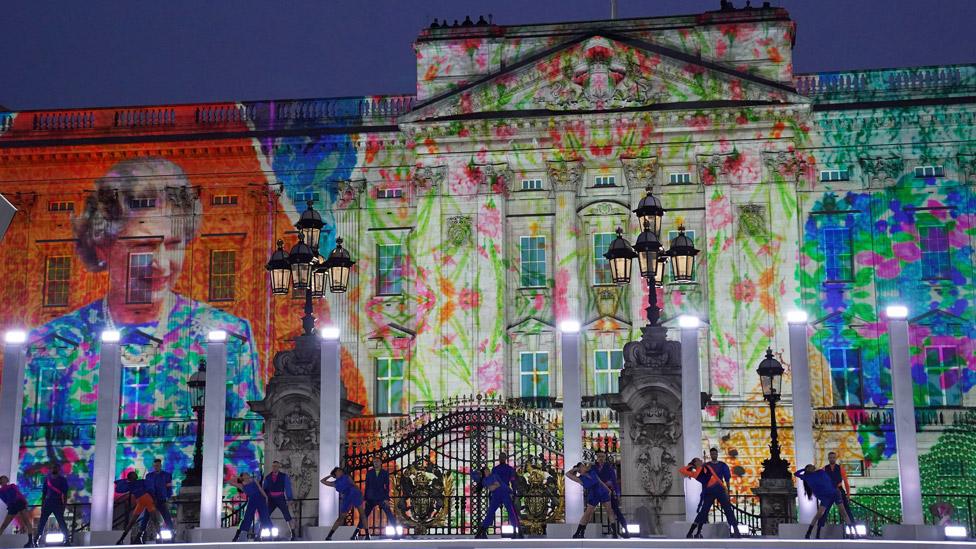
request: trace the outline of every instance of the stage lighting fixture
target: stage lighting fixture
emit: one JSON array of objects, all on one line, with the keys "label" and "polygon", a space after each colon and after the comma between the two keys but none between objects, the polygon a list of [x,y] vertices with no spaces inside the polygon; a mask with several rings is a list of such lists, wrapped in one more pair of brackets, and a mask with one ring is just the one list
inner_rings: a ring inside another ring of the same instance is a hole
[{"label": "stage lighting fixture", "polygon": [[158,541],[164,543],[173,541],[173,533],[171,530],[163,528],[158,532],[156,537]]},{"label": "stage lighting fixture", "polygon": [[640,534],[640,525],[638,524],[628,524],[626,528],[628,534],[630,535],[639,536]]},{"label": "stage lighting fixture", "polygon": [[273,526],[269,528],[261,528],[259,532],[259,540],[264,541],[274,540],[278,538],[279,532],[279,528]]},{"label": "stage lighting fixture", "polygon": [[44,539],[45,546],[59,546],[64,545],[66,540],[65,535],[61,532],[50,532],[45,534]]},{"label": "stage lighting fixture", "polygon": [[501,537],[506,538],[515,538],[515,530],[514,526],[510,525],[511,524],[501,525]]},{"label": "stage lighting fixture", "polygon": [[953,539],[964,539],[968,537],[968,532],[966,526],[956,525],[947,525],[944,529],[944,533],[946,538]]}]

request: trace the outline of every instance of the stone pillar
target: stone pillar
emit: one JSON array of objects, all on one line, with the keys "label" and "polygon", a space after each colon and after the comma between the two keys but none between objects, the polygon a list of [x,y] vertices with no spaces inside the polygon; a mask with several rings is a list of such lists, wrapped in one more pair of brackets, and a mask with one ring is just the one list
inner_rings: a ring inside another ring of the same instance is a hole
[{"label": "stone pillar", "polygon": [[19,457],[20,435],[23,405],[24,375],[26,357],[27,333],[19,330],[12,330],[5,333],[4,363],[0,388],[0,418],[4,418],[0,423],[0,474],[8,475],[11,483],[16,483],[19,470]]},{"label": "stone pillar", "polygon": [[[321,357],[320,362],[319,443],[318,472],[319,479],[326,477],[333,468],[340,465],[340,447],[341,443],[340,432],[340,407],[341,391],[339,330],[326,328],[322,332],[323,338],[320,344]],[[331,526],[338,515],[338,495],[334,489],[319,483],[318,495],[319,499],[318,524],[321,527]]]},{"label": "stone pillar", "polygon": [[122,371],[120,349],[120,332],[112,330],[107,330],[101,334],[101,342],[96,420],[95,443],[92,480],[91,517],[91,532],[107,532],[112,530],[112,526],[118,425]]},{"label": "stone pillar", "polygon": [[200,529],[219,529],[221,520],[224,475],[227,356],[226,341],[227,333],[219,330],[208,333],[206,382],[204,400],[203,460],[202,464],[199,525]]},{"label": "stone pillar", "polygon": [[[568,469],[583,459],[583,447],[582,442],[583,432],[582,425],[580,365],[579,355],[580,351],[580,326],[578,322],[566,320],[560,324],[563,386],[563,404],[564,466]],[[564,490],[565,504],[565,524],[578,524],[583,514],[583,491],[581,486],[574,482],[566,482]]]},{"label": "stone pillar", "polygon": [[[813,415],[810,376],[808,361],[808,326],[806,313],[796,311],[788,314],[794,426],[795,457],[797,468],[816,462],[813,427]],[[799,524],[809,524],[815,516],[817,509],[817,499],[807,497],[802,480],[796,479],[796,487],[798,495]]]},{"label": "stone pillar", "polygon": [[[702,457],[701,385],[700,378],[699,347],[699,319],[695,317],[683,316],[679,320],[681,327],[681,401],[683,448],[682,462],[686,464],[697,457]],[[683,478],[686,522],[693,522],[696,516],[701,492],[701,484],[695,479]]]},{"label": "stone pillar", "polygon": [[627,343],[624,348],[625,367],[621,373],[618,394],[611,396],[610,406],[618,412],[621,431],[621,484],[627,494],[647,494],[647,504],[640,506],[633,512],[638,516],[648,516],[647,522],[641,521],[641,533],[663,533],[663,516],[681,515],[685,510],[680,482],[675,482],[678,464],[675,456],[683,456],[681,414],[682,389],[681,368],[681,344],[666,339],[667,328],[644,326],[641,340]]},{"label": "stone pillar", "polygon": [[924,521],[921,496],[921,483],[919,465],[912,376],[909,349],[909,333],[906,307],[892,306],[887,308],[890,353],[896,451],[898,466],[903,525],[923,525]]},{"label": "stone pillar", "polygon": [[553,294],[565,295],[565,302],[553,302],[554,315],[556,323],[566,320],[580,320],[581,316],[580,295],[582,295],[578,257],[579,256],[577,202],[577,196],[583,173],[581,163],[577,161],[573,162],[549,162],[548,167],[549,181],[555,196],[555,224],[553,232],[556,237],[552,243],[554,272],[553,276],[557,284],[566,288],[554,288]]}]

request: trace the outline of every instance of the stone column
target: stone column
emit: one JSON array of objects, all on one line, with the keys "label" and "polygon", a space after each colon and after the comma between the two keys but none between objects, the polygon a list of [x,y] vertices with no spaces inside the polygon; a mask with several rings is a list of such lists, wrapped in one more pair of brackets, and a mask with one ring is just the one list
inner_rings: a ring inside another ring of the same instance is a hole
[{"label": "stone column", "polygon": [[[583,438],[581,401],[582,397],[580,374],[580,326],[578,321],[567,320],[560,323],[563,385],[563,404],[564,466],[568,469],[583,459],[582,436]],[[581,486],[574,482],[566,482],[564,491],[565,503],[565,524],[578,524],[583,514],[583,491]]]},{"label": "stone column", "polygon": [[[808,328],[806,312],[795,311],[787,314],[789,326],[790,360],[792,383],[795,455],[797,468],[816,462],[813,426],[813,415],[810,376],[808,361]],[[803,482],[797,478],[796,484],[798,495],[799,524],[809,524],[817,513],[817,499],[807,497]]]},{"label": "stone column", "polygon": [[548,164],[549,181],[555,195],[555,225],[553,233],[556,237],[552,244],[553,254],[554,277],[557,285],[565,286],[565,291],[556,287],[552,293],[566,295],[565,303],[553,302],[554,316],[557,323],[563,320],[579,320],[581,316],[580,296],[582,292],[580,284],[579,257],[577,202],[577,195],[583,174],[582,164],[578,161],[571,162],[555,161]]},{"label": "stone column", "polygon": [[[681,331],[681,375],[683,456],[682,461],[686,464],[696,457],[702,457],[701,383],[700,378],[699,347],[699,318],[690,316],[681,316],[679,320]],[[687,522],[693,522],[696,516],[701,492],[701,485],[697,480],[684,478],[685,514]]]},{"label": "stone column", "polygon": [[11,483],[16,483],[19,470],[19,457],[20,435],[23,405],[24,375],[26,357],[27,333],[19,330],[12,330],[5,333],[4,363],[0,388],[0,420],[0,474],[8,475]]},{"label": "stone column", "polygon": [[118,423],[119,412],[122,368],[120,350],[120,332],[112,330],[107,330],[101,333],[101,341],[96,419],[94,459],[92,479],[91,516],[90,528],[92,532],[106,532],[112,530]]},{"label": "stone column", "polygon": [[[335,328],[324,328],[322,332],[320,367],[319,448],[318,479],[326,477],[332,469],[340,465],[341,424],[340,407],[341,393],[339,329]],[[338,515],[338,495],[334,489],[319,483],[318,496],[319,500],[318,523],[320,527],[328,527],[333,523]]]},{"label": "stone column", "polygon": [[204,401],[203,461],[202,466],[199,529],[219,529],[222,510],[224,471],[227,359],[226,339],[227,332],[214,330],[208,334],[207,353],[206,387]]},{"label": "stone column", "polygon": [[924,525],[921,492],[921,483],[919,465],[913,389],[909,349],[909,333],[906,308],[901,306],[891,306],[887,308],[890,353],[892,386],[892,399],[894,407],[894,422],[896,442],[896,454],[898,466],[903,525]]}]

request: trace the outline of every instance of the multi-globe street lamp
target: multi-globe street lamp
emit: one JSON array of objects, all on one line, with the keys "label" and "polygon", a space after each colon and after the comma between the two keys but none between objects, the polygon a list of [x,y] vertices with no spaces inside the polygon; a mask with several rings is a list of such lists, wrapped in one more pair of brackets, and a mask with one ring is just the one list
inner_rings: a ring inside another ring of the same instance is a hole
[{"label": "multi-globe street lamp", "polygon": [[287,295],[290,290],[289,286],[296,291],[305,291],[304,315],[302,319],[303,331],[305,335],[313,335],[315,326],[312,304],[313,298],[323,298],[326,292],[326,287],[333,293],[344,293],[348,287],[350,269],[354,263],[349,254],[342,246],[343,238],[337,238],[335,247],[327,259],[319,255],[318,244],[324,223],[320,214],[314,209],[312,201],[308,201],[306,209],[295,226],[298,230],[298,242],[289,252],[285,252],[283,240],[278,240],[276,248],[265,267],[271,274],[272,295]]},{"label": "multi-globe street lamp", "polygon": [[672,266],[672,279],[676,282],[690,282],[694,280],[695,259],[700,250],[695,249],[690,238],[686,236],[683,225],[679,227],[679,234],[671,241],[669,250],[665,251],[660,240],[660,232],[665,211],[660,201],[649,189],[634,211],[643,229],[633,247],[623,237],[623,230],[619,227],[616,232],[617,238],[613,240],[604,256],[609,262],[613,281],[622,286],[630,283],[633,258],[637,258],[641,277],[647,281],[649,292],[648,306],[646,310],[647,319],[650,326],[659,326],[661,309],[658,307],[656,287],[663,287],[664,275],[669,259]]}]

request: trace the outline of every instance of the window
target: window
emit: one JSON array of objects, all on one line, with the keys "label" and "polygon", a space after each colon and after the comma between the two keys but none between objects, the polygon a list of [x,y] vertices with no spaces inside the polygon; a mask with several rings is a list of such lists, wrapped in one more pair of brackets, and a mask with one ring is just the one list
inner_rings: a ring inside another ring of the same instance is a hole
[{"label": "window", "polygon": [[919,225],[919,234],[922,265],[922,279],[940,279],[949,278],[950,270],[950,254],[948,236],[944,226],[940,225]]},{"label": "window", "polygon": [[232,206],[238,204],[238,195],[214,195],[211,200],[211,204],[215,206]]},{"label": "window", "polygon": [[223,251],[212,251],[210,261],[210,279],[209,284],[210,288],[209,299],[212,301],[225,301],[234,300],[235,296],[236,262],[236,251],[225,250]]},{"label": "window", "polygon": [[60,366],[50,359],[44,359],[39,365],[36,389],[36,422],[41,423],[60,423],[63,419],[63,410],[64,404],[61,393],[63,389],[65,395],[70,394],[70,388],[66,385],[71,381],[64,378],[66,368]]},{"label": "window", "polygon": [[944,167],[940,165],[929,165],[927,166],[916,166],[914,169],[914,175],[916,178],[939,177],[944,177]]},{"label": "window", "polygon": [[549,397],[549,379],[548,356],[548,352],[524,352],[520,354],[520,396],[524,398],[531,397]]},{"label": "window", "polygon": [[306,191],[296,192],[293,200],[295,204],[304,204],[311,200],[314,203],[318,203],[320,199],[320,196],[318,192]]},{"label": "window", "polygon": [[542,179],[523,179],[521,182],[521,190],[542,190]]},{"label": "window", "polygon": [[48,205],[48,211],[53,212],[69,212],[74,211],[74,202],[68,201],[50,201]]},{"label": "window", "polygon": [[669,174],[669,184],[691,184],[691,174],[688,172],[674,172]]},{"label": "window", "polygon": [[47,258],[44,292],[44,306],[68,306],[71,274],[71,256],[53,256]]},{"label": "window", "polygon": [[598,233],[593,235],[593,244],[594,276],[593,283],[596,285],[608,285],[613,283],[611,267],[609,262],[604,256],[610,245],[616,237],[615,233]]},{"label": "window", "polygon": [[849,172],[847,168],[841,169],[821,170],[820,175],[820,181],[824,182],[837,181],[849,181]]},{"label": "window", "polygon": [[143,415],[140,410],[146,408],[150,395],[149,390],[149,368],[147,363],[124,364],[122,374],[121,414],[119,419],[140,419]]},{"label": "window", "polygon": [[402,246],[399,244],[391,245],[379,245],[377,255],[377,290],[380,295],[396,295],[402,293],[402,283],[403,267]]},{"label": "window", "polygon": [[544,287],[546,284],[546,261],[545,240],[545,236],[521,236],[520,241],[520,287]]},{"label": "window", "polygon": [[151,209],[156,207],[156,198],[152,197],[144,197],[142,198],[130,198],[128,201],[128,207],[131,209]]},{"label": "window", "polygon": [[921,387],[916,383],[915,388],[915,405],[920,406],[960,406],[962,402],[961,382],[959,366],[960,360],[957,347],[948,345],[925,347],[925,383]]},{"label": "window", "polygon": [[860,353],[858,349],[846,347],[827,348],[827,357],[832,383],[834,406],[852,407],[851,406],[862,406],[862,383],[860,357]]},{"label": "window", "polygon": [[130,253],[128,259],[127,303],[150,303],[152,295],[151,283],[153,255],[150,251],[143,253]]},{"label": "window", "polygon": [[615,176],[610,175],[608,176],[596,176],[594,180],[594,187],[615,187]]},{"label": "window", "polygon": [[852,270],[852,249],[851,232],[848,227],[834,226],[828,226],[823,228],[823,246],[826,281],[853,281]]},{"label": "window", "polygon": [[623,354],[622,350],[597,350],[595,353],[595,394],[600,395],[618,392],[619,382],[619,375],[623,367]]},{"label": "window", "polygon": [[387,199],[400,198],[403,196],[403,192],[402,188],[389,188],[385,189],[377,189],[377,199]]},{"label": "window", "polygon": [[376,414],[397,414],[402,413],[403,384],[404,378],[402,359],[386,358],[378,358],[376,362],[376,385],[377,389],[376,408]]},{"label": "window", "polygon": [[864,477],[865,473],[864,460],[844,460],[839,462],[844,468],[848,477]]}]

